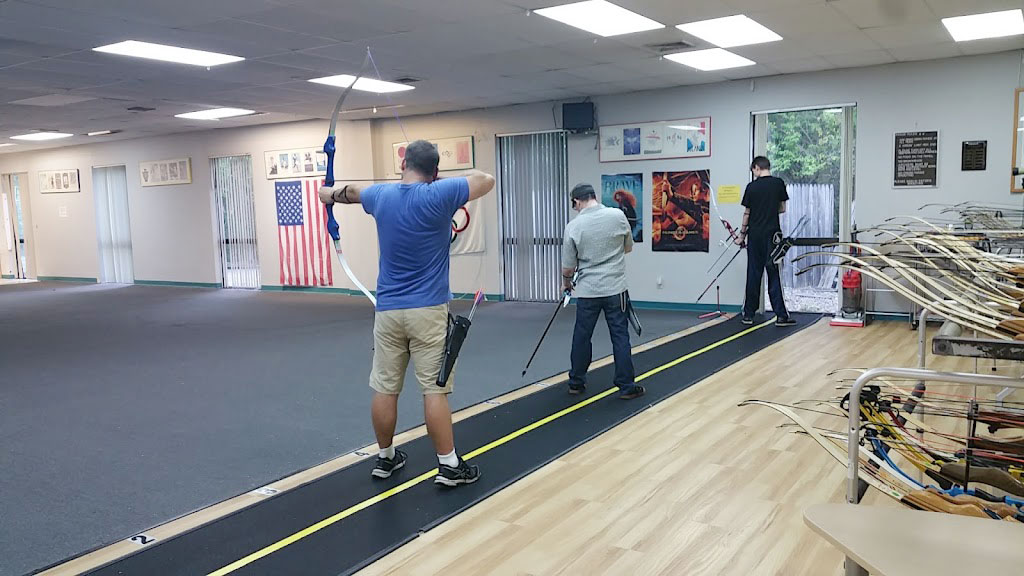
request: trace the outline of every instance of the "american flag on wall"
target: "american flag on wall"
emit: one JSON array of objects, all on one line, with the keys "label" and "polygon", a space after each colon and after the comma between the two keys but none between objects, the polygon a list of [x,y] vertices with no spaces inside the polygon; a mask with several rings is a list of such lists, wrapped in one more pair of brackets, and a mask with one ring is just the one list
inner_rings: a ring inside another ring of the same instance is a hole
[{"label": "american flag on wall", "polygon": [[323,182],[319,179],[305,179],[292,181],[275,181],[279,245],[280,285],[301,286],[329,286],[333,284],[333,246],[327,233],[325,209],[318,199],[318,189]]}]

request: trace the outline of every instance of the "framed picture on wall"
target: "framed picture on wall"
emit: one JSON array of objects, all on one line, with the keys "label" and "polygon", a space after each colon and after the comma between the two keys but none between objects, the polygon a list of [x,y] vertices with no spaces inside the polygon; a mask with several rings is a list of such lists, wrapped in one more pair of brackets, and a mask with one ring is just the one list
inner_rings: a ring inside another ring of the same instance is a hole
[{"label": "framed picture on wall", "polygon": [[[474,141],[472,136],[452,138],[427,140],[437,146],[439,157],[439,171],[467,170],[475,167]],[[393,143],[393,168],[395,174],[401,174],[401,165],[404,159],[407,142]]]},{"label": "framed picture on wall", "polygon": [[140,163],[140,180],[143,187],[191,184],[192,180],[190,157],[164,160],[152,161],[145,161]]},{"label": "framed picture on wall", "polygon": [[327,161],[326,155],[321,146],[296,149],[269,151],[264,153],[266,176],[268,180],[291,178],[308,178],[326,175]]},{"label": "framed picture on wall", "polygon": [[632,124],[600,126],[599,146],[600,162],[706,157],[711,157],[711,117],[700,117],[686,119]]},{"label": "framed picture on wall", "polygon": [[80,192],[79,173],[77,169],[64,169],[66,170],[39,171],[40,193],[63,193]]}]

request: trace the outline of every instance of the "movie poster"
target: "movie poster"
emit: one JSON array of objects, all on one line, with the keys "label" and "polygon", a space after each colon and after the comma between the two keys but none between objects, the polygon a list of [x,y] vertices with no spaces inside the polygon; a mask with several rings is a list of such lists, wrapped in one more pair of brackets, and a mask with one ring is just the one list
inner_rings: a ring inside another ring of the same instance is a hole
[{"label": "movie poster", "polygon": [[634,243],[643,243],[643,233],[642,222],[643,174],[630,174],[602,175],[602,202],[605,206],[622,209],[631,228]]},{"label": "movie poster", "polygon": [[709,170],[698,171],[658,172],[652,173],[652,247],[654,251],[695,252],[709,252],[709,219],[711,187]]}]

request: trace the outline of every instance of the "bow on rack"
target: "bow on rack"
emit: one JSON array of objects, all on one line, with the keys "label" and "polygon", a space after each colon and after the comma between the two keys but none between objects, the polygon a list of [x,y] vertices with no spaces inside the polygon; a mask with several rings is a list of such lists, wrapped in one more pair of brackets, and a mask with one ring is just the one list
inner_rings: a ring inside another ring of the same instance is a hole
[{"label": "bow on rack", "polygon": [[[336,130],[338,117],[345,100],[358,80],[362,78],[371,60],[369,48],[367,48],[367,54],[359,71],[352,83],[344,89],[334,109],[331,119],[329,134],[324,145],[323,149],[327,159],[327,165],[324,186],[331,187],[335,185],[334,168],[334,160],[336,149]],[[327,217],[327,229],[333,241],[334,247],[344,272],[357,288],[376,306],[376,300],[374,296],[356,276],[350,267],[343,253],[340,242],[340,228],[333,214],[333,204],[327,204],[325,208]]]}]

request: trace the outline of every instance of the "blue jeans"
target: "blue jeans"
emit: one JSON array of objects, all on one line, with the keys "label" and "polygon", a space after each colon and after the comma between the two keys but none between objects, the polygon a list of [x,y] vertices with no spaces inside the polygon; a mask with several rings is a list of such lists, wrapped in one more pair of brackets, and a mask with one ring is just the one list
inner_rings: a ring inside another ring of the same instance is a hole
[{"label": "blue jeans", "polygon": [[780,274],[778,267],[770,258],[770,253],[772,249],[772,232],[751,233],[747,242],[747,272],[745,298],[743,308],[743,317],[752,318],[757,310],[760,299],[761,281],[763,273],[767,273],[768,293],[773,310],[778,318],[784,319],[789,317],[785,304]]},{"label": "blue jeans", "polygon": [[614,384],[624,391],[633,386],[635,375],[632,361],[628,319],[622,308],[622,294],[599,298],[578,298],[576,318],[572,344],[569,384],[573,389],[585,386],[586,376],[592,360],[592,335],[602,310],[609,330],[613,350],[615,369]]}]

